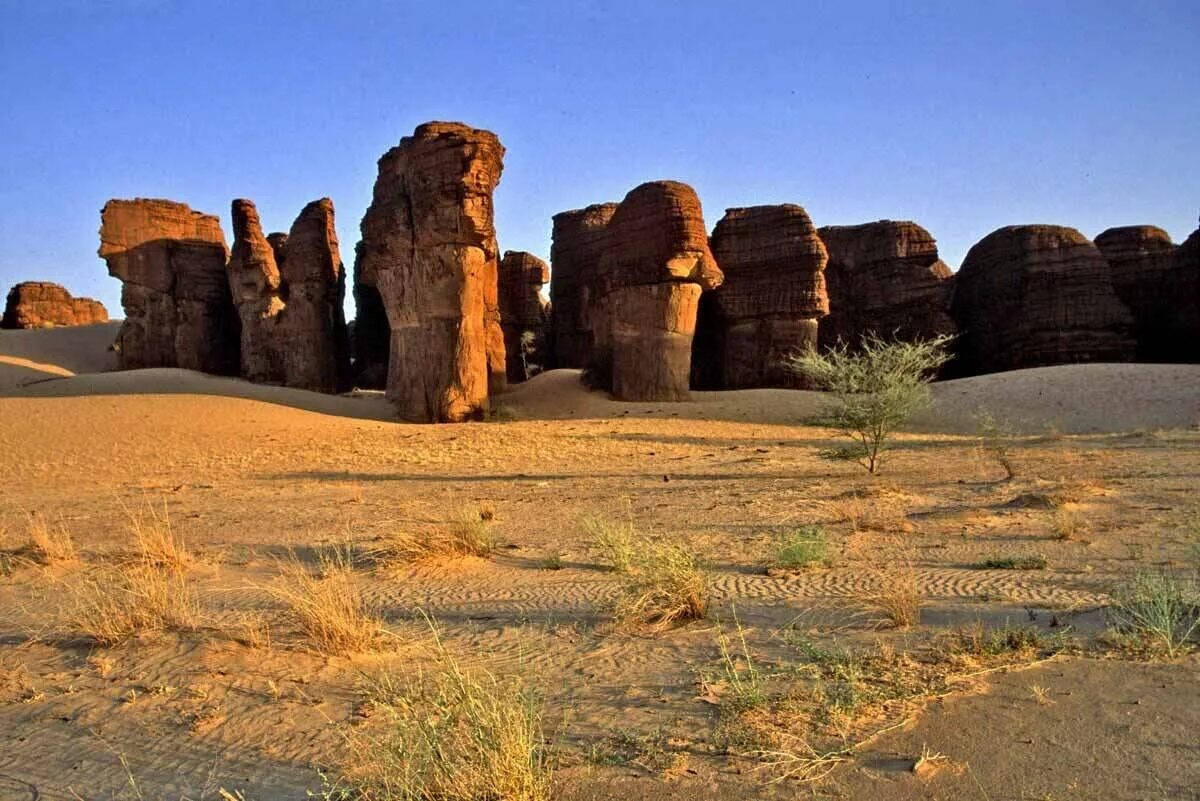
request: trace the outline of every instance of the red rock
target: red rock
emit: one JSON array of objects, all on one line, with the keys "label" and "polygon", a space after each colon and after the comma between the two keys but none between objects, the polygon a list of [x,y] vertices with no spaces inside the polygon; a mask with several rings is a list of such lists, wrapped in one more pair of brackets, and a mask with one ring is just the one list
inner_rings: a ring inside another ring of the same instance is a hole
[{"label": "red rock", "polygon": [[61,285],[48,282],[30,281],[17,284],[9,291],[3,317],[0,321],[0,328],[21,329],[84,325],[107,322],[108,316],[106,309],[100,302],[89,298],[75,298]]},{"label": "red rock", "polygon": [[927,340],[943,334],[953,335],[957,329],[950,308],[953,291],[953,273],[939,258],[935,240],[929,232],[914,222],[883,220],[862,225],[821,227],[818,232],[828,251],[829,259],[825,272],[830,312],[819,324],[820,347],[829,347],[840,341],[854,346],[867,334],[904,341]]},{"label": "red rock", "polygon": [[1114,290],[1111,267],[1093,243],[1074,229],[1048,225],[1007,226],[990,234],[971,248],[955,278],[954,312],[961,332],[958,344],[960,373],[973,374],[1077,362],[1118,362],[1131,360],[1134,354],[1133,316]]},{"label": "red rock", "polygon": [[827,261],[826,250],[806,211],[796,204],[728,209],[712,232],[712,252],[724,275],[724,283],[701,299],[700,323],[707,331],[698,330],[693,355],[693,373],[696,386],[713,389],[802,386],[802,380],[784,366],[785,357],[798,350],[816,347],[818,320],[830,311],[823,272]]},{"label": "red rock", "polygon": [[337,241],[332,202],[326,198],[307,204],[287,235],[272,235],[274,242],[263,236],[257,212],[250,200],[234,200],[232,206],[235,240],[228,266],[230,284],[242,323],[242,373],[248,380],[331,393],[347,388],[349,381],[349,346],[342,304],[344,297],[344,274]]},{"label": "red rock", "polygon": [[239,320],[233,305],[226,270],[227,249],[217,216],[196,212],[183,204],[165,200],[110,200],[102,210],[99,255],[106,260],[109,273],[122,281],[122,303],[126,316],[117,338],[118,361],[122,368],[177,367],[218,374],[237,375],[239,360]]},{"label": "red rock", "polygon": [[549,280],[549,266],[538,257],[524,251],[506,251],[499,265],[500,312],[507,363],[507,379],[511,384],[524,381],[544,368],[546,356],[548,319],[548,305],[540,290]]},{"label": "red rock", "polygon": [[552,271],[550,292],[551,308],[551,365],[558,368],[585,368],[591,363],[594,333],[589,313],[592,305],[593,281],[599,270],[599,263],[605,247],[607,227],[618,207],[617,203],[603,203],[576,210],[559,213],[553,217],[551,257]]},{"label": "red rock", "polygon": [[669,180],[643,184],[631,191],[611,215],[601,236],[598,221],[607,213],[600,206],[578,213],[588,221],[590,244],[600,249],[599,260],[579,260],[567,272],[574,285],[573,296],[579,304],[575,317],[590,335],[589,379],[595,385],[609,390],[619,400],[685,400],[688,394],[692,341],[701,291],[719,286],[723,277],[709,249],[699,200],[690,186]]},{"label": "red rock", "polygon": [[1200,301],[1187,302],[1185,298],[1199,298],[1200,278],[1194,268],[1190,273],[1176,257],[1177,249],[1166,232],[1154,226],[1142,225],[1110,228],[1096,237],[1095,244],[1109,262],[1113,283],[1119,297],[1130,309],[1134,317],[1138,361],[1159,363],[1194,361],[1200,351],[1197,339],[1200,334]]},{"label": "red rock", "polygon": [[373,200],[363,219],[359,282],[377,289],[387,313],[391,334],[387,395],[395,403],[402,418],[417,421],[459,421],[487,412],[489,393],[504,385],[505,366],[503,336],[499,323],[498,252],[494,228],[492,193],[500,178],[504,149],[495,134],[458,123],[424,123],[380,159]]}]

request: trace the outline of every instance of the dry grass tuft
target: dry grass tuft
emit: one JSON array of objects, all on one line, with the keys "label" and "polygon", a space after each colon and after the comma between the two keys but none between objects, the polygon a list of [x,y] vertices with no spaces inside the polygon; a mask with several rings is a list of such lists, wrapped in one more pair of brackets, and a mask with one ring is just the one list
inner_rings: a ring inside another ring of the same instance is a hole
[{"label": "dry grass tuft", "polygon": [[908,519],[910,496],[903,492],[885,487],[873,487],[848,491],[837,497],[821,503],[831,522],[845,522],[849,524],[852,532],[857,534],[866,531],[893,532],[904,532],[912,529]]},{"label": "dry grass tuft", "polygon": [[487,559],[492,557],[496,546],[487,521],[482,514],[464,513],[452,522],[416,532],[401,532],[382,538],[367,553],[368,559],[386,570],[421,562],[450,561],[471,557]]},{"label": "dry grass tuft", "polygon": [[916,573],[909,564],[901,564],[890,569],[877,571],[876,587],[865,599],[871,609],[881,615],[881,621],[899,629],[908,629],[920,623],[922,598]]},{"label": "dry grass tuft", "polygon": [[53,524],[40,514],[30,514],[27,522],[29,541],[27,550],[35,561],[43,565],[71,563],[79,561],[79,556],[70,531],[62,519]]},{"label": "dry grass tuft", "polygon": [[322,653],[344,655],[377,650],[383,633],[382,623],[369,613],[354,578],[348,558],[339,553],[321,557],[315,573],[294,556],[281,564],[279,581],[266,589],[272,596],[286,605],[296,624],[313,645]]},{"label": "dry grass tuft", "polygon": [[198,561],[196,555],[188,549],[182,537],[173,531],[165,504],[161,513],[148,506],[144,512],[130,514],[130,531],[133,536],[137,551],[136,558],[141,564],[150,565],[177,572],[184,572]]},{"label": "dry grass tuft", "polygon": [[386,716],[384,731],[377,736],[359,734],[349,738],[350,752],[342,782],[324,792],[327,798],[354,798],[366,801],[549,801],[551,773],[542,731],[542,706],[536,694],[520,678],[500,679],[485,670],[465,668],[444,646],[434,629],[436,669],[409,671],[402,680],[387,674],[371,683],[370,702]]},{"label": "dry grass tuft", "polygon": [[683,543],[678,541],[647,542],[633,554],[629,570],[625,575],[621,594],[615,606],[614,615],[619,624],[656,631],[664,630],[684,621],[704,618],[708,611],[710,587],[709,578],[701,563],[701,559]]},{"label": "dry grass tuft", "polygon": [[149,564],[135,564],[118,567],[110,566],[97,567],[66,585],[68,599],[64,623],[69,632],[82,634],[98,644],[106,646],[114,645],[141,631],[190,630],[197,628],[201,615],[199,603],[194,592],[180,574]]},{"label": "dry grass tuft", "polygon": [[1072,503],[1065,503],[1056,509],[1052,523],[1054,538],[1060,540],[1074,540],[1088,530],[1087,520],[1080,510]]},{"label": "dry grass tuft", "polygon": [[593,547],[600,551],[602,560],[612,571],[624,574],[629,572],[633,563],[635,553],[642,541],[632,521],[617,522],[598,514],[591,514],[583,517],[580,522],[580,527],[591,543]]}]

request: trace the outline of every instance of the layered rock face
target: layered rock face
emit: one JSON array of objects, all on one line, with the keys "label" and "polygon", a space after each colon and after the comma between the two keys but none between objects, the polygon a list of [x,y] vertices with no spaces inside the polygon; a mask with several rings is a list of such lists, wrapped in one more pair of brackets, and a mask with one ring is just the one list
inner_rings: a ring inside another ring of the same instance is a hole
[{"label": "layered rock face", "polygon": [[1144,362],[1172,362],[1189,361],[1197,351],[1196,341],[1200,334],[1200,301],[1186,302],[1186,298],[1197,298],[1200,282],[1194,269],[1190,275],[1176,259],[1176,248],[1165,231],[1152,225],[1110,228],[1096,237],[1095,244],[1111,266],[1113,283],[1118,295],[1133,313],[1137,343],[1136,358]]},{"label": "layered rock face", "polygon": [[109,273],[122,281],[122,304],[126,316],[117,338],[118,358],[121,368],[178,367],[218,374],[237,375],[239,362],[239,319],[232,302],[226,271],[227,249],[217,216],[196,212],[183,204],[165,200],[111,200],[102,208],[99,255],[106,261]]},{"label": "layered rock face", "polygon": [[821,227],[818,232],[828,251],[828,263],[825,273],[830,313],[819,324],[819,345],[828,348],[840,341],[853,346],[866,335],[908,341],[955,333],[957,329],[950,309],[953,290],[953,272],[939,259],[936,242],[929,232],[913,222],[884,220],[860,225]]},{"label": "layered rock face", "polygon": [[345,389],[349,382],[349,345],[342,304],[344,297],[344,277],[335,228],[333,203],[326,198],[308,204],[294,223],[289,234],[264,237],[255,205],[247,200],[235,200],[232,205],[235,240],[228,265],[229,281],[241,321],[242,374],[249,380],[331,393]]},{"label": "layered rock face", "polygon": [[714,229],[711,240],[712,252],[724,276],[724,283],[701,300],[702,311],[693,356],[693,374],[696,385],[703,388],[800,387],[803,381],[784,366],[784,359],[794,351],[816,347],[819,319],[828,313],[830,306],[825,287],[826,249],[805,209],[797,205],[781,205],[728,209]]},{"label": "layered rock face", "polygon": [[395,403],[402,418],[415,421],[458,421],[478,415],[487,410],[489,393],[503,388],[506,369],[498,296],[498,252],[494,228],[492,193],[500,178],[504,149],[495,134],[458,123],[433,122],[422,125],[381,158],[372,203],[362,221],[362,247],[359,260],[361,284],[377,289],[388,318],[391,335],[387,396]]},{"label": "layered rock face", "polygon": [[1133,316],[1114,290],[1110,266],[1094,244],[1075,229],[1048,225],[1007,226],[990,234],[971,248],[957,274],[953,310],[961,332],[958,342],[959,373],[973,374],[1077,362],[1128,362],[1134,355]]},{"label": "layered rock face", "polygon": [[558,368],[585,368],[591,361],[594,342],[594,327],[590,319],[593,285],[605,247],[608,226],[619,205],[615,203],[601,203],[553,216],[551,259],[552,269],[550,293],[552,325],[551,366]]},{"label": "layered rock face", "polygon": [[507,360],[507,378],[510,383],[522,382],[545,367],[547,351],[548,307],[540,291],[542,286],[549,281],[549,266],[535,255],[522,251],[506,251],[499,265],[499,290],[501,323]]},{"label": "layered rock face", "polygon": [[659,181],[643,184],[631,191],[611,216],[604,238],[604,248],[589,291],[591,307],[585,314],[592,324],[594,336],[591,369],[595,381],[621,400],[685,400],[688,396],[692,344],[701,292],[719,287],[724,277],[709,249],[700,201],[692,188],[679,182]]},{"label": "layered rock face", "polygon": [[61,285],[48,282],[31,281],[17,284],[9,291],[3,316],[0,320],[0,328],[21,329],[84,325],[107,322],[108,316],[106,309],[100,302],[89,298],[75,298]]}]

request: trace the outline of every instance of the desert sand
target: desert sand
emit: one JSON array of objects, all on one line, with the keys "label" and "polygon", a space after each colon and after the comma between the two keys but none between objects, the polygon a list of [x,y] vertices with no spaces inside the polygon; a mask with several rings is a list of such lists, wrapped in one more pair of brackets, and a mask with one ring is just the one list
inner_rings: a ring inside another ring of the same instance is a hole
[{"label": "desert sand", "polygon": [[[374,676],[428,665],[426,614],[437,621],[447,647],[467,664],[527,680],[545,695],[543,724],[554,755],[556,799],[787,798],[1199,799],[1200,657],[1148,657],[1107,637],[1104,610],[1116,587],[1142,569],[1194,571],[1200,514],[1200,365],[1086,365],[1018,371],[936,384],[934,407],[903,432],[880,477],[817,455],[837,442],[828,431],[803,424],[824,402],[818,393],[774,390],[698,394],[688,403],[618,403],[582,388],[574,371],[552,371],[504,394],[494,422],[450,425],[398,425],[380,393],[327,396],[174,370],[111,372],[114,324],[0,334],[0,444],[6,456],[0,503],[4,556],[0,598],[0,799],[191,798],[299,799],[341,769],[355,734],[379,724],[365,701]],[[354,581],[388,632],[386,643],[368,653],[334,656],[307,642],[271,591],[285,559],[315,560],[323,550],[361,554],[398,532],[429,529],[482,509],[500,546],[494,556],[383,570],[355,562]],[[133,545],[130,523],[161,516],[194,554],[183,579],[199,598],[201,624],[184,631],[146,631],[104,647],[71,629],[69,607],[83,580],[106,565],[122,565]],[[753,659],[776,686],[811,686],[820,650],[870,653],[861,677],[823,677],[817,706],[787,724],[837,761],[820,781],[805,783],[721,740],[721,703],[728,698],[717,636],[740,625]],[[706,562],[713,597],[709,617],[656,634],[613,626],[610,607],[621,588],[580,523],[587,515],[631,523],[651,539],[682,537]],[[821,524],[829,540],[827,566],[767,573],[775,538],[804,524]],[[1028,627],[1047,639],[1026,649],[946,658],[947,642],[976,627]],[[902,630],[883,625],[871,600],[899,569],[912,576],[923,603],[920,625]],[[80,557],[52,565],[28,558],[29,515],[69,530]],[[985,409],[1002,425],[1016,476],[1010,480],[980,441],[977,416]],[[1044,570],[981,568],[986,558],[1044,556]],[[837,687],[859,695],[844,708],[832,702]],[[866,675],[881,664],[896,681]],[[920,674],[920,690],[897,689]]]}]

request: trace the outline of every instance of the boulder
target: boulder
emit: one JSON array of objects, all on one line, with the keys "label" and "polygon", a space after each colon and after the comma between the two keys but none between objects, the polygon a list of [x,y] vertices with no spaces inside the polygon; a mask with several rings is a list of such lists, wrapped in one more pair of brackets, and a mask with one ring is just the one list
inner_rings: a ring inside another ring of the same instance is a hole
[{"label": "boulder", "polygon": [[547,352],[547,302],[540,290],[549,280],[549,267],[544,261],[532,254],[522,251],[505,251],[499,266],[500,312],[507,363],[507,378],[510,383],[520,383],[545,368]]},{"label": "boulder", "polygon": [[459,421],[486,413],[490,393],[503,388],[506,369],[498,297],[498,251],[494,229],[492,192],[500,180],[504,150],[495,134],[458,123],[434,122],[423,124],[381,158],[372,202],[362,221],[362,248],[359,261],[359,282],[376,288],[386,311],[391,334],[387,397],[395,403],[402,418],[414,421]]},{"label": "boulder", "polygon": [[84,325],[107,322],[108,316],[106,309],[100,302],[89,298],[75,298],[61,285],[48,282],[30,281],[17,284],[9,291],[3,316],[0,320],[0,328],[21,329]]},{"label": "boulder", "polygon": [[1186,302],[1185,298],[1197,298],[1200,286],[1195,268],[1190,273],[1176,257],[1177,248],[1165,231],[1154,226],[1140,225],[1110,228],[1096,237],[1095,244],[1110,264],[1115,291],[1133,314],[1137,361],[1146,362],[1183,362],[1195,360],[1200,336],[1200,308],[1196,301]]},{"label": "boulder", "polygon": [[334,210],[331,200],[324,198],[307,204],[287,235],[264,238],[255,205],[246,199],[232,201],[235,240],[228,265],[229,281],[241,321],[242,374],[249,380],[329,393],[341,391],[349,385],[349,345],[343,308],[344,277],[334,222]]},{"label": "boulder", "polygon": [[551,315],[551,367],[584,369],[592,362],[593,328],[589,314],[592,303],[592,283],[599,270],[599,263],[605,247],[607,227],[618,207],[618,203],[601,203],[581,209],[563,212],[553,216],[551,259],[552,269],[550,285]]},{"label": "boulder", "polygon": [[728,209],[712,232],[711,250],[724,276],[724,282],[712,292],[703,296],[696,340],[693,349],[693,377],[697,387],[716,389],[804,386],[801,379],[785,367],[784,359],[793,352],[817,346],[818,319],[830,312],[823,273],[827,260],[826,250],[807,212],[797,204]]},{"label": "boulder", "polygon": [[1081,362],[1118,362],[1131,360],[1134,354],[1133,316],[1117,295],[1108,262],[1092,242],[1072,228],[1048,225],[1023,225],[1000,228],[972,246],[957,274],[953,310],[961,333],[958,342],[959,374],[977,374],[1032,367]]},{"label": "boulder", "polygon": [[692,343],[700,294],[721,285],[722,274],[709,249],[700,201],[691,187],[675,181],[658,181],[643,184],[629,192],[610,218],[603,239],[603,250],[586,292],[590,303],[583,316],[592,329],[592,351],[589,372],[593,384],[609,390],[616,399],[634,401],[671,401],[688,399]]},{"label": "boulder", "polygon": [[239,318],[234,308],[226,268],[227,252],[218,217],[194,211],[182,203],[154,199],[111,200],[102,208],[99,256],[105,259],[109,273],[122,281],[122,297],[125,319],[117,338],[118,361],[123,370],[150,367],[178,367],[218,374],[237,375],[239,364]]},{"label": "boulder", "polygon": [[904,341],[927,340],[940,335],[954,335],[958,329],[951,313],[954,274],[939,258],[935,239],[928,231],[911,221],[883,220],[859,225],[821,227],[818,232],[828,251],[828,263],[825,272],[830,314],[819,322],[819,345],[825,349],[841,341],[852,347],[868,335]]}]

